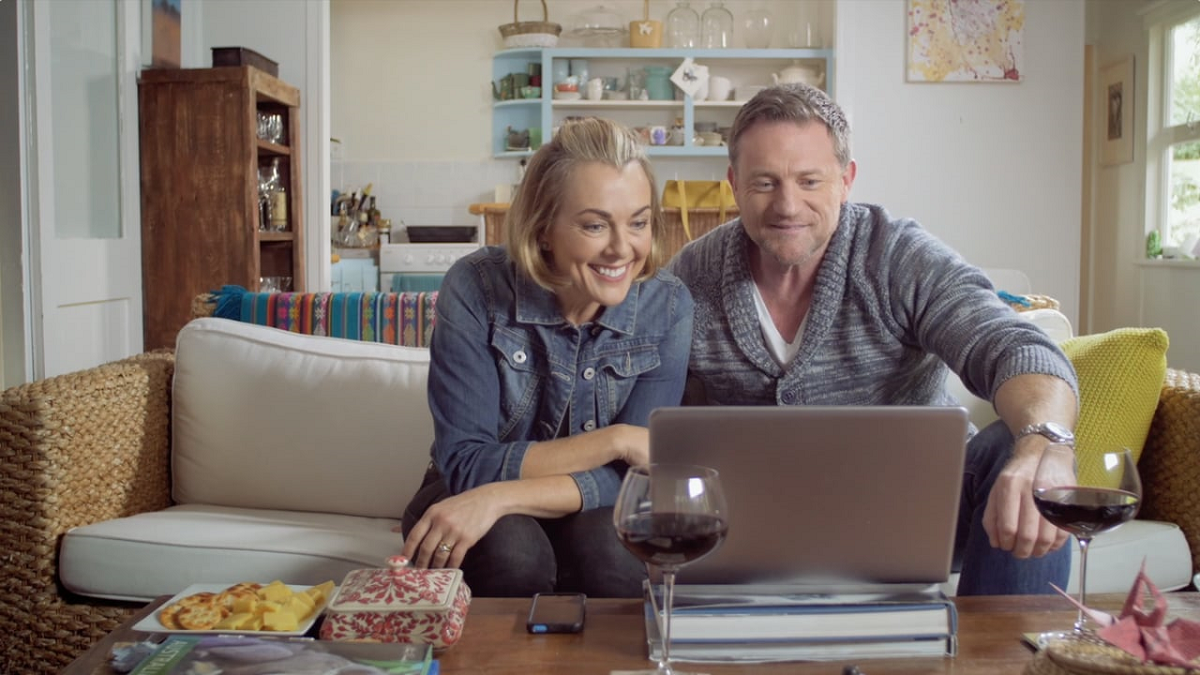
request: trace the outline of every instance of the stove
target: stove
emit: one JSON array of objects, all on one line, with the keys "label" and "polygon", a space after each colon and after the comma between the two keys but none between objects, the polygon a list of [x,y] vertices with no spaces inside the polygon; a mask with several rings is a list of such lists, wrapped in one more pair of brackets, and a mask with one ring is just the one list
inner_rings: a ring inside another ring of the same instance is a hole
[{"label": "stove", "polygon": [[438,290],[443,275],[456,260],[480,248],[481,244],[474,243],[402,243],[381,245],[379,257],[380,279],[380,291],[409,292]]}]

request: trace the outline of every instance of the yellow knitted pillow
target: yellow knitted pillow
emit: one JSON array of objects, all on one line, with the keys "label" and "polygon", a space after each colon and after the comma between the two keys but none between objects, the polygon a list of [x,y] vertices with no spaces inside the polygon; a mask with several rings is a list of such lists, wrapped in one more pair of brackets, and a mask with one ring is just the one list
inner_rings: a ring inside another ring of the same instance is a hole
[{"label": "yellow knitted pillow", "polygon": [[1075,337],[1065,341],[1060,345],[1074,365],[1078,376],[1080,395],[1080,414],[1076,429],[1079,472],[1081,479],[1099,475],[1099,454],[1109,450],[1129,448],[1136,460],[1141,454],[1158,401],[1165,377],[1168,336],[1163,330],[1156,328],[1122,328],[1105,333]]}]

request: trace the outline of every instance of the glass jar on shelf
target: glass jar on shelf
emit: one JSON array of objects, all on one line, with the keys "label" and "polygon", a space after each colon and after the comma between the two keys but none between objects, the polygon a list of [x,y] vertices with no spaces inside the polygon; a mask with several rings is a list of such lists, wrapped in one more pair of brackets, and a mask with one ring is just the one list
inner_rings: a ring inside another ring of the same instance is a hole
[{"label": "glass jar on shelf", "polygon": [[721,0],[716,0],[701,14],[701,48],[731,48],[733,44],[733,18],[731,12],[725,8]]},{"label": "glass jar on shelf", "polygon": [[774,28],[770,11],[764,8],[754,8],[747,12],[742,23],[744,29],[743,34],[746,47],[752,49],[766,49],[770,47],[772,41]]},{"label": "glass jar on shelf", "polygon": [[677,4],[667,15],[664,29],[666,34],[666,46],[670,48],[695,48],[700,42],[700,15],[690,7],[688,0],[678,0]]}]

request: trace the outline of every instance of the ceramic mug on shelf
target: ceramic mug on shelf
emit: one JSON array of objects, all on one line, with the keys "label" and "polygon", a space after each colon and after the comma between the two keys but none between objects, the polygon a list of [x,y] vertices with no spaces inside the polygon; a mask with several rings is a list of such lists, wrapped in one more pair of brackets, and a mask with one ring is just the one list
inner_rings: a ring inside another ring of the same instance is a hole
[{"label": "ceramic mug on shelf", "polygon": [[731,79],[721,76],[713,75],[709,77],[708,88],[709,100],[716,101],[723,101],[729,98],[733,90]]},{"label": "ceramic mug on shelf", "polygon": [[596,101],[601,99],[603,97],[604,89],[604,82],[600,77],[596,77],[589,80],[588,79],[586,93],[588,100]]}]

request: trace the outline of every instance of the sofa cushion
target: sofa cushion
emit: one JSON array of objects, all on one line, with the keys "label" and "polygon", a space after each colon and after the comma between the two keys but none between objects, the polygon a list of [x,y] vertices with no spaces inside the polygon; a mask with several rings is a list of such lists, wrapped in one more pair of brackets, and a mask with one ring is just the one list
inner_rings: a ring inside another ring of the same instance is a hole
[{"label": "sofa cushion", "polygon": [[184,505],[71,529],[63,536],[58,573],[67,590],[83,595],[124,600],[147,601],[159,596],[174,594],[192,584],[248,581],[267,582],[277,579],[289,584],[312,585],[331,579],[338,583],[353,569],[384,567],[387,557],[400,552],[401,536],[392,530],[400,521],[330,514],[193,505]]},{"label": "sofa cushion", "polygon": [[216,318],[201,318],[189,323],[178,333],[172,407],[172,497],[178,503],[398,518],[418,487],[428,462],[433,433],[426,393],[429,355],[424,349],[290,333],[284,330]]},{"label": "sofa cushion", "polygon": [[1064,341],[1061,346],[1074,365],[1078,376],[1080,393],[1080,415],[1076,426],[1078,469],[1081,480],[1098,480],[1100,475],[1099,457],[1103,452],[1128,447],[1136,459],[1140,456],[1160,395],[1166,371],[1167,334],[1159,328],[1121,328],[1104,333],[1082,336]]}]

